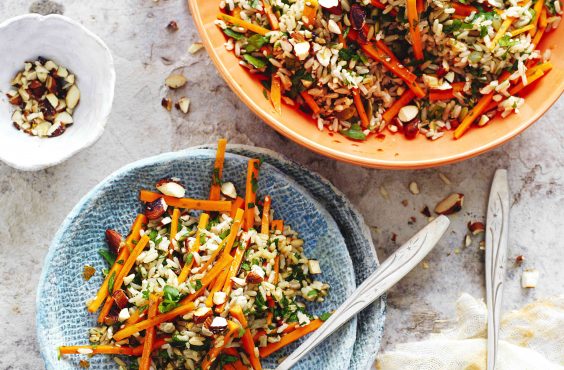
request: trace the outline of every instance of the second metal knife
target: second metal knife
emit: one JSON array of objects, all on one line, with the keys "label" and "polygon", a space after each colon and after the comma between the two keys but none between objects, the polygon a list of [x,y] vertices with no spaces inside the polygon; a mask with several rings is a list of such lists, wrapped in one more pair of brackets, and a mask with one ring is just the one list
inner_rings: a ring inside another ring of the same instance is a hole
[{"label": "second metal knife", "polygon": [[491,187],[487,212],[485,241],[486,249],[485,269],[486,281],[486,293],[488,313],[487,362],[487,370],[495,370],[498,348],[498,339],[501,317],[502,301],[508,240],[509,214],[509,189],[507,177],[507,170],[500,169],[496,171]]}]

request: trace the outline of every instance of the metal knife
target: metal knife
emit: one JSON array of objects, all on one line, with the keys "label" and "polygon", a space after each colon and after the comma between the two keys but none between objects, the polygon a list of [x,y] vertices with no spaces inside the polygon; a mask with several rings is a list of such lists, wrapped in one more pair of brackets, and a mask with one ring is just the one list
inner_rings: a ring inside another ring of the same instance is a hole
[{"label": "metal knife", "polygon": [[379,268],[362,283],[331,316],[321,327],[314,332],[292,353],[278,366],[275,370],[288,370],[298,361],[340,327],[348,321],[364,308],[374,301],[395,284],[415,267],[435,246],[448,228],[450,222],[446,216],[440,216],[420,231],[381,264]]},{"label": "metal knife", "polygon": [[498,169],[495,173],[490,192],[488,207],[487,212],[485,241],[486,255],[485,265],[486,273],[486,290],[488,314],[487,359],[487,370],[495,370],[498,348],[498,339],[501,316],[502,299],[504,283],[508,240],[509,212],[509,189],[507,177],[507,170],[503,169]]}]

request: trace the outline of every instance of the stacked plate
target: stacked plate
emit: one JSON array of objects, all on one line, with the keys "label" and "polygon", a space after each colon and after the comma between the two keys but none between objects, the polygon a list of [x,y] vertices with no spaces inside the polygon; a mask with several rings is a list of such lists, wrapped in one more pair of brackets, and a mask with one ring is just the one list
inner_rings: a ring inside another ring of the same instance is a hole
[{"label": "stacked plate", "polygon": [[[86,283],[82,277],[83,265],[91,265],[101,272],[105,265],[97,251],[105,246],[104,235],[105,228],[112,228],[126,234],[126,229],[142,206],[137,198],[139,189],[152,189],[155,179],[171,176],[180,177],[187,188],[187,197],[207,198],[215,155],[213,148],[200,147],[179,152],[164,154],[139,161],[120,169],[91,190],[68,215],[58,232],[49,250],[38,289],[37,306],[37,328],[41,351],[48,369],[77,369],[79,358],[58,359],[57,347],[61,345],[81,344],[87,342],[89,328],[95,326],[96,317],[86,312],[85,301],[95,295],[103,275],[98,273]],[[336,309],[345,299],[378,265],[369,231],[360,215],[343,195],[323,178],[273,152],[244,146],[229,146],[223,177],[235,183],[237,188],[244,189],[244,178],[239,174],[244,173],[250,157],[263,159],[259,181],[258,196],[271,195],[276,217],[281,217],[306,240],[305,249],[307,255],[319,260],[323,272],[322,279],[331,285],[331,293],[325,302],[312,306],[313,311],[318,314]],[[317,356],[310,356],[299,364],[298,369],[366,369],[372,364],[376,355],[383,330],[385,303],[383,298],[366,309],[316,349]],[[110,356],[97,356],[90,360],[97,369],[116,368]],[[266,368],[275,367],[275,358],[286,355],[298,346],[299,341],[264,363]]]}]

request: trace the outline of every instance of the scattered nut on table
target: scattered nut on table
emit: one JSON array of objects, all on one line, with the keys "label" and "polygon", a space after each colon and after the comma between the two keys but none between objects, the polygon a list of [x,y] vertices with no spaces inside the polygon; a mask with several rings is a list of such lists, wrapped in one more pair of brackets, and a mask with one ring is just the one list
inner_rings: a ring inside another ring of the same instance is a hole
[{"label": "scattered nut on table", "polygon": [[13,89],[6,94],[10,103],[16,107],[11,116],[14,127],[32,136],[47,137],[55,137],[64,133],[67,127],[75,123],[72,115],[80,100],[80,91],[76,84],[76,77],[65,67],[39,56],[36,61],[24,63],[24,69],[16,74],[11,83]]},{"label": "scattered nut on table", "polygon": [[464,199],[464,195],[460,193],[452,193],[447,197],[437,204],[435,208],[435,212],[439,214],[445,215],[449,215],[457,212],[462,209]]}]

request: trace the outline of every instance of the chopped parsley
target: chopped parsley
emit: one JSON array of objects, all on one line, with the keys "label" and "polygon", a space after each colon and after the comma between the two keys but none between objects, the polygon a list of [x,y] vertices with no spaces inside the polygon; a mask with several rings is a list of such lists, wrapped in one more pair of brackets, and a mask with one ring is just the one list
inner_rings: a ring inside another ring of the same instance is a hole
[{"label": "chopped parsley", "polygon": [[246,61],[254,67],[258,69],[264,68],[267,64],[267,60],[264,58],[256,57],[249,54],[244,54],[243,57]]},{"label": "chopped parsley", "polygon": [[112,253],[109,251],[105,249],[100,249],[98,252],[106,261],[110,266],[114,265],[116,258],[116,256]]},{"label": "chopped parsley", "polygon": [[362,129],[359,124],[353,124],[349,129],[343,130],[340,131],[341,134],[351,139],[356,140],[366,140],[367,137],[364,133]]},{"label": "chopped parsley", "polygon": [[159,312],[164,313],[168,312],[177,307],[181,297],[179,290],[174,287],[167,285],[163,288],[163,301],[159,305]]}]

